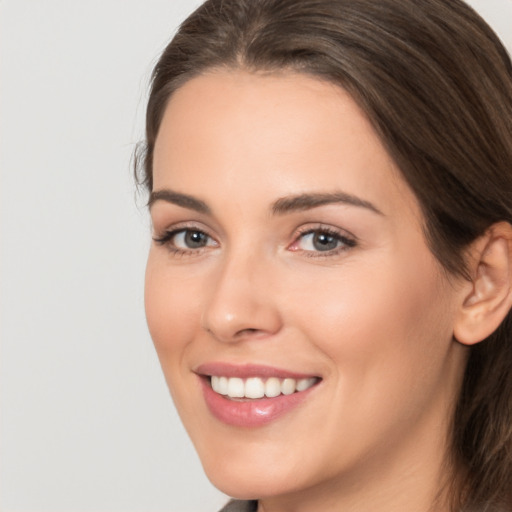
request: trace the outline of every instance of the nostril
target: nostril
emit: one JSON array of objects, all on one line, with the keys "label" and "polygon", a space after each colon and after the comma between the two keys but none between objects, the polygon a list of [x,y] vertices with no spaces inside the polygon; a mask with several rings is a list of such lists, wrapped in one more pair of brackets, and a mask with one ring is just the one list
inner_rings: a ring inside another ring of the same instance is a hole
[{"label": "nostril", "polygon": [[252,336],[262,331],[258,330],[260,329],[252,328],[244,328],[246,329],[241,329],[241,330],[237,332],[235,336],[237,337]]}]

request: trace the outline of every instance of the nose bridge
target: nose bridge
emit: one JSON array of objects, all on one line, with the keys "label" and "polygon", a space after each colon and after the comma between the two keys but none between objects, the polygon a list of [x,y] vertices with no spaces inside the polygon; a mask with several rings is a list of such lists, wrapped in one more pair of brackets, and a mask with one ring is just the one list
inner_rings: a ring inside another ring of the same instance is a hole
[{"label": "nose bridge", "polygon": [[238,341],[241,337],[275,333],[280,327],[280,318],[277,306],[271,295],[270,270],[270,265],[260,253],[252,252],[243,246],[226,252],[218,266],[202,315],[202,326],[215,337],[222,341]]}]

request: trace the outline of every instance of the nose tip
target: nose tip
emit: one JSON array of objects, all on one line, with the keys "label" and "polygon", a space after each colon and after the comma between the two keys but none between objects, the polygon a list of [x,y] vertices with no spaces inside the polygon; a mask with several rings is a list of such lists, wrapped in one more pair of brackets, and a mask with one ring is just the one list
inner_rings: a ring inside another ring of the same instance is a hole
[{"label": "nose tip", "polygon": [[254,339],[266,337],[279,331],[281,327],[281,317],[275,299],[269,292],[271,288],[265,281],[256,275],[254,268],[243,272],[237,272],[232,268],[225,270],[211,289],[211,294],[203,311],[201,322],[202,328],[218,341],[225,342],[235,342],[245,339]]},{"label": "nose tip", "polygon": [[280,327],[279,319],[277,313],[270,310],[270,304],[257,309],[252,309],[246,308],[241,300],[239,300],[236,309],[232,308],[230,313],[223,313],[218,306],[216,310],[209,308],[207,312],[203,317],[202,324],[204,330],[217,340],[223,342],[235,342],[245,339],[254,339],[261,338],[272,335],[279,331]]}]

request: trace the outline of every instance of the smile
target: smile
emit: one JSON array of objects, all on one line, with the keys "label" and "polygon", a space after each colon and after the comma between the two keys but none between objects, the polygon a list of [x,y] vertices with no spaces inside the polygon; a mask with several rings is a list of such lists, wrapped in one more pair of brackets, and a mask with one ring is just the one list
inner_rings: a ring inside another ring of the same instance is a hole
[{"label": "smile", "polygon": [[214,392],[227,397],[235,399],[249,399],[274,398],[283,395],[287,396],[297,392],[303,392],[315,385],[320,380],[315,377],[304,378],[300,379],[288,378],[281,379],[276,377],[272,377],[265,379],[258,377],[252,377],[245,379],[237,377],[215,376],[211,376],[209,381]]},{"label": "smile", "polygon": [[211,363],[200,366],[195,372],[199,378],[202,387],[205,404],[210,413],[219,421],[230,426],[250,428],[262,427],[302,407],[322,381],[322,377],[287,371],[267,366],[255,365],[235,365],[220,363]]}]

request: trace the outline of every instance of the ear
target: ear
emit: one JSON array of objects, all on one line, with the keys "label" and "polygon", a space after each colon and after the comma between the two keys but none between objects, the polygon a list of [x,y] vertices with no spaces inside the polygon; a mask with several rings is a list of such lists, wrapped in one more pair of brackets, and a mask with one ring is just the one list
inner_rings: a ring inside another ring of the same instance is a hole
[{"label": "ear", "polygon": [[470,247],[469,255],[470,261],[469,266],[471,281],[463,288],[464,292],[463,301],[457,316],[454,328],[454,336],[456,340],[465,345],[473,345],[485,339],[495,331],[504,319],[512,306],[512,226],[504,221],[493,225],[479,238]]}]

